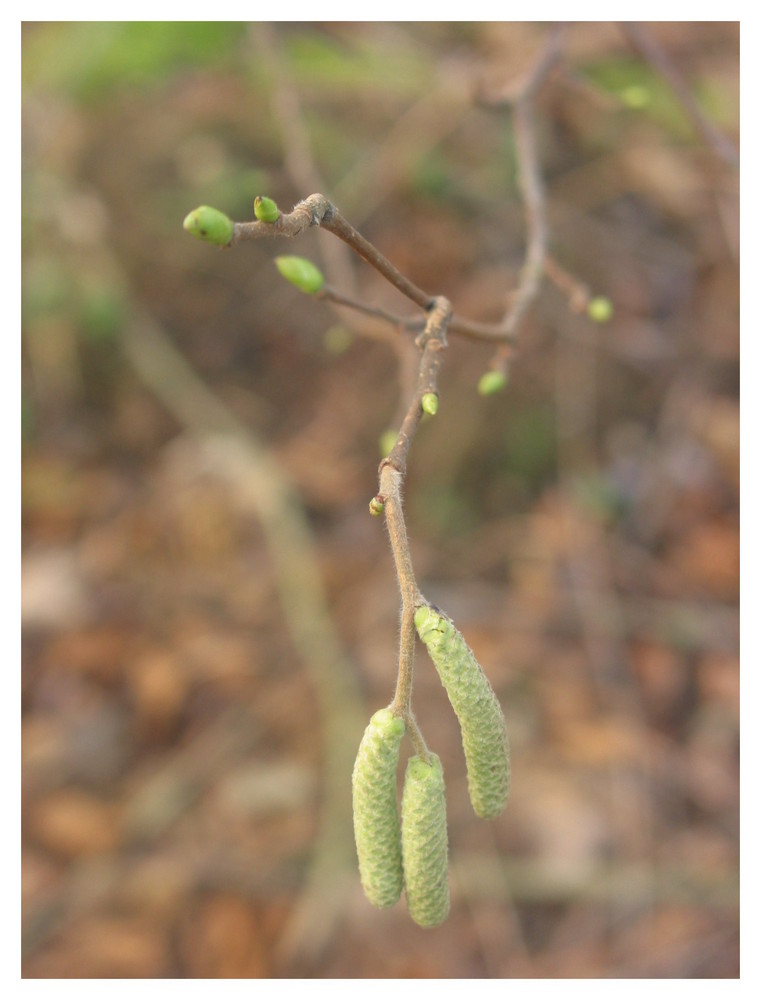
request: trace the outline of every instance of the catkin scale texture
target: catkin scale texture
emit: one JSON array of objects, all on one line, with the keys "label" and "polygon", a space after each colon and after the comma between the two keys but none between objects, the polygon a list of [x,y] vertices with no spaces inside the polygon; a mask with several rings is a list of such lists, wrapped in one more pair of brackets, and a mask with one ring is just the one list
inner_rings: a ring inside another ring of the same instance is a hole
[{"label": "catkin scale texture", "polygon": [[448,915],[450,903],[447,854],[448,850],[445,793],[443,771],[439,758],[432,753],[430,763],[417,756],[410,758],[406,771],[402,799],[402,851],[405,891],[408,909],[412,919],[422,927],[435,927],[442,923]]},{"label": "catkin scale texture", "polygon": [[405,728],[403,720],[393,715],[389,709],[382,709],[374,714],[362,737],[354,767],[352,782],[354,829],[362,886],[369,901],[379,907],[389,907],[400,899],[403,884],[400,828],[397,797],[397,770],[400,744]]},{"label": "catkin scale texture", "polygon": [[460,724],[467,769],[469,794],[474,811],[480,818],[491,819],[500,814],[508,799],[510,788],[510,758],[505,719],[493,689],[462,635],[450,620],[424,605],[415,614],[416,628],[432,659]]}]

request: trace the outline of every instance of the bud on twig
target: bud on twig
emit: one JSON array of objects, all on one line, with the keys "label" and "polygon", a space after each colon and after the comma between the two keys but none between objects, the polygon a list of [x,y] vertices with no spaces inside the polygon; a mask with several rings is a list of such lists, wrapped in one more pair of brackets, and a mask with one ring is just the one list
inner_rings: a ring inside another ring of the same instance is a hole
[{"label": "bud on twig", "polygon": [[385,507],[385,501],[383,497],[377,494],[369,503],[369,510],[371,515],[376,516],[380,516],[384,513]]},{"label": "bud on twig", "polygon": [[421,400],[421,407],[424,412],[433,416],[437,413],[438,407],[438,398],[437,393],[429,392],[424,394]]},{"label": "bud on twig", "polygon": [[478,393],[483,396],[492,395],[502,390],[508,381],[504,372],[492,370],[483,374],[478,383]]},{"label": "bud on twig", "polygon": [[275,264],[283,277],[302,291],[308,294],[313,294],[319,291],[324,283],[324,277],[319,269],[308,259],[296,256],[280,256],[275,258]]},{"label": "bud on twig", "polygon": [[256,219],[263,222],[271,223],[276,221],[280,217],[280,212],[275,202],[271,198],[264,196],[257,196],[254,201],[254,211]]},{"label": "bud on twig", "polygon": [[233,223],[225,214],[214,208],[207,206],[200,206],[189,213],[184,219],[183,228],[196,237],[205,241],[224,246],[230,243],[233,235]]}]

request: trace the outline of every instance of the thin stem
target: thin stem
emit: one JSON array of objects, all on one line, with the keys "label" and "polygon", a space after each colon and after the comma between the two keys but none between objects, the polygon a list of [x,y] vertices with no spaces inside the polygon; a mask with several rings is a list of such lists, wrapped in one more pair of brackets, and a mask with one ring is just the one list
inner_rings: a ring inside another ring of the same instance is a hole
[{"label": "thin stem", "polygon": [[544,265],[544,271],[546,275],[556,286],[562,292],[568,297],[570,309],[576,313],[584,313],[591,299],[591,293],[588,287],[559,264],[549,253],[545,258]]},{"label": "thin stem", "polygon": [[[281,237],[294,238],[310,227],[321,227],[342,239],[387,279],[390,283],[423,309],[429,309],[434,301],[434,297],[420,289],[402,275],[371,243],[349,224],[322,194],[316,193],[298,203],[290,213],[282,214],[274,224],[257,221],[235,222],[230,246],[254,239]],[[475,340],[499,342],[514,340],[514,332],[503,323],[497,324],[484,323],[452,315],[448,325],[449,332]],[[423,325],[423,320],[410,317],[400,317],[377,307],[369,307],[335,289],[325,287],[316,296],[376,317],[397,326],[413,330]]]},{"label": "thin stem", "polygon": [[290,214],[282,215],[273,223],[254,221],[234,224],[233,236],[229,245],[253,239],[278,236],[294,237],[308,228],[318,226],[332,233],[347,244],[361,257],[372,266],[395,287],[418,306],[424,309],[431,308],[433,297],[419,288],[402,274],[375,246],[358,232],[322,194],[316,193],[298,203]]},{"label": "thin stem", "polygon": [[419,316],[405,317],[390,312],[380,307],[364,303],[328,285],[325,285],[313,296],[318,299],[331,302],[337,305],[353,309],[365,315],[380,319],[400,329],[419,330],[425,326],[425,319]]},{"label": "thin stem", "polygon": [[418,754],[429,761],[429,754],[423,738],[414,720],[411,707],[416,632],[414,622],[415,609],[423,600],[417,585],[413,568],[402,505],[402,486],[410,444],[421,418],[421,399],[425,392],[435,391],[442,353],[446,345],[446,329],[451,313],[451,306],[445,298],[437,298],[429,313],[426,328],[417,340],[421,351],[416,389],[391,453],[381,464],[379,478],[379,494],[385,502],[385,515],[402,603],[398,674],[395,694],[391,707],[392,711],[404,719],[410,736]]},{"label": "thin stem", "polygon": [[428,309],[432,305],[433,297],[419,288],[402,274],[375,246],[358,232],[340,213],[333,205],[322,221],[322,228],[331,232],[350,246],[356,253],[377,270],[395,287],[403,294],[421,308]]}]

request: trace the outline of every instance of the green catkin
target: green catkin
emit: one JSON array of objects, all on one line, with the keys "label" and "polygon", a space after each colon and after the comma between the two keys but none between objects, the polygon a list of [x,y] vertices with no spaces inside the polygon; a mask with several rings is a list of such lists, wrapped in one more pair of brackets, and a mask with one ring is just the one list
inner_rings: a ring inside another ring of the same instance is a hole
[{"label": "green catkin", "polygon": [[429,763],[417,756],[411,758],[407,764],[402,797],[402,853],[406,901],[411,918],[422,927],[435,927],[442,923],[448,915],[450,903],[447,854],[448,849],[445,793],[443,771],[439,758],[431,753]]},{"label": "green catkin", "polygon": [[405,730],[404,721],[385,707],[374,714],[362,737],[354,767],[352,784],[354,828],[361,882],[368,900],[375,906],[386,907],[393,905],[400,897],[403,884],[400,831],[397,796],[397,772],[400,743]]},{"label": "green catkin", "polygon": [[510,792],[510,755],[504,716],[493,689],[462,635],[449,619],[427,606],[422,606],[415,613],[416,628],[432,659],[460,724],[467,769],[469,794],[475,812],[480,818],[491,819],[502,813]]}]

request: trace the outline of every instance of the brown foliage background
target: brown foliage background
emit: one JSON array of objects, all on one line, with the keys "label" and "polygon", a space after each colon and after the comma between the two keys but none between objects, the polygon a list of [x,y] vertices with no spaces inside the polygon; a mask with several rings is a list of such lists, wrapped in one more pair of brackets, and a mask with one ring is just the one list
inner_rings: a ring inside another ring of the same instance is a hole
[{"label": "brown foliage background", "polygon": [[[537,123],[554,258],[616,307],[611,323],[595,327],[549,281],[523,326],[507,392],[485,400],[474,391],[490,349],[453,339],[440,382],[442,407],[414,441],[407,492],[408,531],[423,591],[458,622],[490,677],[505,709],[513,750],[513,794],[505,814],[489,825],[471,815],[456,722],[421,647],[414,694],[418,720],[447,773],[453,912],[435,932],[414,927],[402,905],[380,913],[364,901],[355,868],[348,805],[352,757],[369,714],[390,700],[396,671],[397,591],[383,526],[366,511],[376,487],[379,435],[393,423],[400,394],[389,340],[352,337],[331,312],[283,283],[270,258],[287,251],[326,261],[328,234],[310,233],[296,245],[255,243],[219,253],[182,232],[183,214],[203,202],[248,219],[254,194],[267,193],[286,209],[308,193],[297,179],[315,167],[324,193],[409,277],[476,319],[497,320],[521,264],[525,231],[515,179],[509,115],[474,103],[476,84],[516,79],[536,54],[548,27],[523,23],[125,24],[28,24],[23,32],[23,968],[25,977],[734,977],[738,975],[739,480],[738,177],[692,129],[672,93],[612,24],[574,25],[565,62],[538,99]],[[300,497],[342,655],[327,681],[293,637],[270,534],[247,493],[205,459],[193,422],[178,419],[133,361],[146,328],[175,348]],[[653,26],[710,119],[736,139],[739,91],[736,23]],[[399,298],[360,262],[349,264],[363,298],[400,310]]]}]

